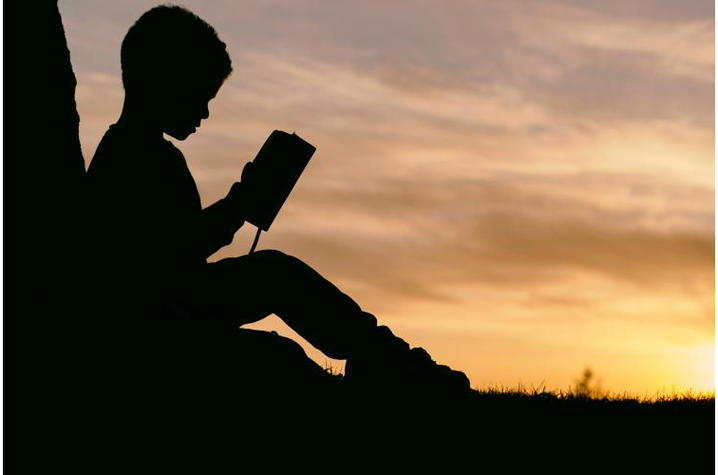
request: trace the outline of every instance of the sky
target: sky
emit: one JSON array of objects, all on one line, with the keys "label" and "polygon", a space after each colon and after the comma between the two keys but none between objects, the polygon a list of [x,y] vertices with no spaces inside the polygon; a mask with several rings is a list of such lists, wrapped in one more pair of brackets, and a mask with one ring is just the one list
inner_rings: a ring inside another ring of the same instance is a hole
[{"label": "sky", "polygon": [[[206,206],[223,197],[273,129],[294,131],[318,149],[259,248],[277,248],[310,264],[410,344],[426,348],[435,360],[466,372],[475,388],[518,386],[566,390],[590,366],[604,390],[642,395],[688,390],[713,391],[715,327],[714,218],[714,2],[685,0],[458,1],[223,1],[180,2],[215,27],[232,58],[234,71],[210,105],[210,116],[194,136],[175,144],[183,151]],[[119,55],[121,41],[134,20],[157,3],[137,0],[69,1],[59,1],[75,74],[82,149],[88,165],[105,130],[119,115],[123,99]],[[344,362],[326,359],[273,316],[254,326],[297,338],[315,361],[342,371]],[[211,260],[247,254],[255,229],[247,223]]]}]

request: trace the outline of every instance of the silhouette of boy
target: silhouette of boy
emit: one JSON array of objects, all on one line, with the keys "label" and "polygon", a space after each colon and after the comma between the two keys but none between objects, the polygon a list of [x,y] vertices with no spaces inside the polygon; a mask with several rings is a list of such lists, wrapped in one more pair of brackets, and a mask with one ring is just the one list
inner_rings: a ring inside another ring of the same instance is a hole
[{"label": "silhouette of boy", "polygon": [[[436,366],[422,349],[412,350],[385,327],[377,327],[375,318],[301,260],[275,250],[261,250],[249,255],[207,263],[207,257],[231,242],[236,231],[243,225],[244,187],[261,185],[252,182],[251,163],[243,170],[242,181],[234,184],[226,197],[203,210],[197,187],[180,150],[162,136],[166,134],[182,142],[209,117],[208,105],[232,70],[229,54],[213,28],[197,16],[179,6],[159,6],[144,13],[128,32],[121,46],[121,62],[125,99],[120,117],[105,133],[89,167],[87,177],[91,211],[90,247],[96,251],[93,288],[104,302],[120,302],[124,299],[160,306],[167,305],[198,317],[204,326],[224,331],[261,319],[273,313],[322,352],[332,358],[381,362],[382,367],[393,369],[392,360],[408,368]],[[468,387],[464,374],[453,372],[453,379]]]}]

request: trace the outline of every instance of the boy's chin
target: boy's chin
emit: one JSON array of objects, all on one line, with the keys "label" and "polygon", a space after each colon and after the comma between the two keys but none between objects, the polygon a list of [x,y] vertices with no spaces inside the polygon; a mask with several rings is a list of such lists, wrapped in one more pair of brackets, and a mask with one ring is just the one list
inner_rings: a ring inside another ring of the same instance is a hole
[{"label": "boy's chin", "polygon": [[188,129],[168,129],[163,131],[168,135],[178,140],[182,141],[186,139],[190,135],[197,131],[195,127],[192,127]]}]

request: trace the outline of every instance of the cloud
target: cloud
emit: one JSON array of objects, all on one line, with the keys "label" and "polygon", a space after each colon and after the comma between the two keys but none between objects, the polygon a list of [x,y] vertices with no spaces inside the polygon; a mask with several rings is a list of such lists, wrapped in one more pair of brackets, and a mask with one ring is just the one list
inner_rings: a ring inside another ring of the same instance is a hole
[{"label": "cloud", "polygon": [[649,23],[638,26],[627,22],[622,23],[608,22],[577,30],[572,35],[577,42],[592,47],[614,51],[635,53],[637,55],[646,55],[654,60],[656,66],[671,74],[710,83],[714,81],[714,22],[710,19],[676,24],[672,22]]}]

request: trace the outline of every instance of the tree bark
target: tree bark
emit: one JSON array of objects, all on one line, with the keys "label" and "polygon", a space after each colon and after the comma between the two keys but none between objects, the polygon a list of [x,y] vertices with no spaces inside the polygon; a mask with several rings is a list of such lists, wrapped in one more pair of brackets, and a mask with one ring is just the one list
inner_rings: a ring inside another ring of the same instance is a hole
[{"label": "tree bark", "polygon": [[72,411],[78,407],[76,396],[80,377],[76,369],[78,351],[67,351],[77,347],[72,330],[82,318],[80,306],[82,282],[81,267],[81,193],[85,168],[79,141],[79,120],[75,100],[76,84],[57,1],[4,2],[4,294],[5,367],[6,461],[14,459],[28,473],[44,473],[39,467],[47,463],[55,472],[71,459],[73,438],[67,438]]}]

